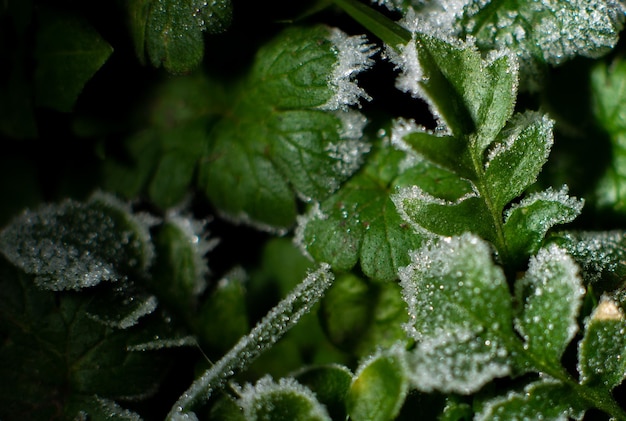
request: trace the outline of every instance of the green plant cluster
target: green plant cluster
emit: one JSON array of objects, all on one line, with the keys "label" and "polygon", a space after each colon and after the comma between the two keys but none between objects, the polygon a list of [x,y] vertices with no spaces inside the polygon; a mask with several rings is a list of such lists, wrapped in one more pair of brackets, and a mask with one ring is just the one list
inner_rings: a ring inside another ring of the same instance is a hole
[{"label": "green plant cluster", "polygon": [[626,20],[626,4],[617,0],[534,1],[502,0],[328,0],[249,2],[241,0],[132,0],[84,5],[69,1],[7,0],[0,7],[0,135],[3,140],[0,223],[0,414],[2,420],[397,420],[626,419],[626,159],[626,62],[620,35]]}]

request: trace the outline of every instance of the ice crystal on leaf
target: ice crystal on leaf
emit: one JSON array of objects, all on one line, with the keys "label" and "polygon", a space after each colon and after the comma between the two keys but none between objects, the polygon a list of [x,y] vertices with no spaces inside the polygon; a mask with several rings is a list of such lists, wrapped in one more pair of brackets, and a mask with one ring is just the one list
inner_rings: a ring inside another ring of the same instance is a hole
[{"label": "ice crystal on leaf", "polygon": [[147,226],[142,220],[131,213],[130,208],[111,196],[99,193],[93,195],[88,202],[77,202],[69,199],[57,204],[44,205],[35,211],[27,210],[11,222],[0,234],[0,251],[14,264],[26,272],[35,276],[35,281],[42,287],[53,290],[80,289],[94,286],[103,281],[117,281],[126,277],[128,273],[144,273],[152,263],[154,252]]}]

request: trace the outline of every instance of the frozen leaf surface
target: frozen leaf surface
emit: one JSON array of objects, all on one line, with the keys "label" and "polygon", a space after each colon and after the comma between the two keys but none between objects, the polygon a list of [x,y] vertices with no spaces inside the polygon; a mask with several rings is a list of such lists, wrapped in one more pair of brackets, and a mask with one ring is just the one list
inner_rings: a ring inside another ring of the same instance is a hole
[{"label": "frozen leaf surface", "polygon": [[622,309],[616,302],[604,296],[585,324],[585,335],[579,346],[579,364],[578,369],[581,375],[581,384],[602,389],[608,392],[622,383],[626,375],[626,318]]},{"label": "frozen leaf surface", "polygon": [[289,329],[295,325],[302,316],[310,311],[331,284],[334,278],[327,264],[322,264],[320,268],[310,274],[284,299],[265,316],[249,334],[241,338],[239,342],[220,360],[197,379],[173,406],[168,416],[168,420],[177,420],[192,416],[191,407],[209,398],[213,392],[223,386],[224,382],[236,372],[249,364],[264,351],[276,343]]},{"label": "frozen leaf surface", "polygon": [[578,330],[577,319],[583,296],[585,292],[579,274],[579,270],[573,259],[561,248],[553,244],[548,247],[540,250],[538,254],[531,258],[528,269],[524,277],[517,281],[515,288],[518,300],[522,305],[521,312],[515,321],[515,327],[526,341],[525,348],[536,355],[541,357],[548,363],[558,365],[565,349]]},{"label": "frozen leaf surface", "polygon": [[132,214],[129,208],[109,195],[95,194],[86,203],[67,200],[58,204],[44,205],[34,211],[28,210],[13,220],[0,234],[0,251],[14,264],[26,272],[35,276],[35,282],[43,288],[54,290],[79,289],[95,286],[102,281],[117,281],[126,278],[128,274],[145,272],[151,264],[154,252],[147,226],[142,220]]},{"label": "frozen leaf surface", "polygon": [[363,154],[369,150],[369,145],[362,141],[362,130],[366,122],[365,117],[347,107],[356,103],[365,93],[354,83],[354,77],[371,64],[372,47],[366,44],[364,37],[350,37],[338,30],[320,26],[305,28],[290,28],[260,49],[247,79],[240,87],[228,117],[219,121],[212,130],[209,151],[200,169],[199,185],[224,215],[239,222],[252,223],[261,228],[282,231],[290,227],[296,217],[296,196],[306,200],[325,198],[360,167]]},{"label": "frozen leaf surface", "polygon": [[552,379],[545,379],[527,385],[523,391],[513,391],[504,396],[488,401],[474,419],[480,421],[507,419],[521,420],[526,419],[542,419],[560,421],[566,421],[570,419],[581,419],[585,412],[585,408],[579,404],[579,400],[569,387]]},{"label": "frozen leaf surface", "polygon": [[180,74],[189,72],[199,64],[203,57],[204,45],[203,32],[214,33],[223,32],[230,25],[232,12],[231,0],[186,0],[182,1],[164,0],[131,0],[126,6],[130,17],[129,22],[137,55],[142,62],[147,57],[155,67],[164,67],[168,72]]},{"label": "frozen leaf surface", "polygon": [[327,409],[329,414],[333,420],[346,418],[346,406],[345,399],[352,383],[353,379],[353,374],[347,367],[336,364],[324,365],[307,368],[295,375],[297,381],[311,389],[315,394],[317,398]]},{"label": "frozen leaf surface", "polygon": [[426,391],[439,390],[448,392],[469,393],[475,391],[494,378],[506,375],[510,372],[507,341],[513,334],[511,301],[504,275],[501,269],[493,264],[489,245],[474,235],[466,234],[459,237],[447,238],[429,243],[412,255],[412,263],[399,271],[405,299],[408,306],[410,321],[406,324],[407,333],[417,341],[416,348],[410,356],[411,378],[416,387]]},{"label": "frozen leaf surface", "polygon": [[292,378],[284,378],[276,382],[268,376],[259,380],[254,386],[246,385],[241,391],[239,403],[247,420],[257,420],[294,419],[306,421],[330,421],[331,419],[326,409],[316,398],[315,394],[308,388],[302,385]]},{"label": "frozen leaf surface", "polygon": [[617,42],[619,33],[623,27],[625,7],[622,2],[615,0],[550,0],[534,1],[510,0],[495,2],[486,2],[482,0],[473,0],[468,3],[463,12],[463,16],[459,23],[461,35],[474,37],[477,46],[483,51],[509,49],[518,55],[524,77],[537,73],[537,69],[545,63],[555,65],[578,55],[589,57],[597,57],[609,51]]},{"label": "frozen leaf surface", "polygon": [[411,228],[400,218],[390,197],[397,187],[407,186],[417,182],[426,170],[422,168],[404,169],[402,163],[407,159],[406,153],[384,146],[375,149],[364,168],[331,196],[322,202],[313,204],[307,214],[298,218],[295,242],[318,261],[325,261],[338,270],[349,270],[358,264],[366,275],[374,279],[389,281],[397,278],[397,268],[410,262],[406,251],[418,247],[421,242],[421,237],[412,232]]}]

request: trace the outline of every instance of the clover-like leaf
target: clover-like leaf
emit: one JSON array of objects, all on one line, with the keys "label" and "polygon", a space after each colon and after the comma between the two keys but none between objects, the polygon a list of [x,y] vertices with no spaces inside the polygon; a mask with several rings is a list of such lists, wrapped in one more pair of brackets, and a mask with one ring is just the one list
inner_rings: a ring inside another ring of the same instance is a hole
[{"label": "clover-like leaf", "polygon": [[459,23],[461,36],[472,36],[482,52],[506,48],[518,55],[522,69],[523,79],[537,75],[538,68],[547,63],[552,65],[559,64],[578,55],[589,57],[597,57],[609,51],[617,42],[619,33],[624,25],[625,6],[621,2],[614,0],[549,0],[528,2],[515,0],[485,3],[478,0],[470,0],[463,10],[463,16]]},{"label": "clover-like leaf", "polygon": [[370,147],[361,140],[365,118],[355,111],[346,110],[348,105],[356,103],[365,94],[353,81],[354,75],[369,66],[372,48],[366,44],[363,37],[349,37],[338,30],[319,26],[307,28],[289,28],[259,50],[255,62],[247,79],[242,85],[229,116],[216,124],[211,133],[210,149],[200,169],[199,185],[223,214],[239,221],[255,223],[259,226],[283,231],[294,223],[296,212],[296,196],[307,199],[322,199],[337,189],[341,183],[359,168],[363,155]]},{"label": "clover-like leaf", "polygon": [[622,383],[626,375],[626,317],[623,310],[611,299],[604,296],[585,324],[585,335],[579,346],[579,360],[578,367],[581,377],[580,384],[601,389],[608,392]]},{"label": "clover-like leaf", "polygon": [[27,210],[15,219],[0,232],[0,251],[14,264],[26,272],[35,276],[35,281],[42,287],[53,290],[80,289],[96,285],[102,281],[116,281],[127,278],[128,274],[137,274],[144,273],[152,263],[154,253],[147,224],[139,218],[131,213],[129,208],[111,196],[99,193],[94,195],[86,202],[79,202],[67,199],[59,204],[47,204],[34,211]]},{"label": "clover-like leaf", "polygon": [[223,32],[230,24],[232,16],[232,6],[230,0],[186,0],[182,1],[162,0],[133,0],[127,3],[127,9],[129,17],[129,23],[137,55],[142,63],[147,57],[154,67],[163,67],[169,72],[179,74],[189,72],[199,64],[203,58],[204,48],[203,32],[214,33]]},{"label": "clover-like leaf", "polygon": [[329,262],[333,268],[340,270],[349,270],[359,263],[361,268],[366,275],[377,280],[391,281],[397,278],[397,268],[410,262],[406,250],[418,247],[422,241],[420,236],[412,232],[411,227],[400,218],[390,197],[396,188],[413,184],[419,181],[427,170],[422,167],[408,168],[402,164],[409,157],[404,153],[385,146],[374,149],[363,169],[342,186],[339,190],[327,199],[318,204],[314,204],[306,215],[299,217],[295,241],[309,254],[319,261]]},{"label": "clover-like leaf", "polygon": [[470,393],[477,390],[492,379],[509,374],[512,355],[508,342],[513,334],[511,301],[503,271],[492,262],[492,253],[487,243],[472,234],[465,234],[459,237],[441,239],[427,244],[412,254],[412,264],[399,270],[404,299],[407,303],[410,319],[406,326],[408,335],[417,341],[415,350],[408,356],[412,382],[419,388],[426,391],[439,390],[447,392]]},{"label": "clover-like leaf", "polygon": [[347,397],[347,406],[350,419],[357,421],[382,421],[394,419],[398,414],[409,390],[409,383],[404,348],[400,344],[390,348],[382,350],[371,356],[360,364],[350,387]]},{"label": "clover-like leaf", "polygon": [[579,274],[579,269],[572,258],[561,248],[553,244],[551,246],[541,249],[537,255],[531,258],[528,269],[523,278],[519,279],[515,286],[517,298],[521,306],[520,314],[515,319],[515,327],[525,340],[525,348],[537,356],[541,356],[546,363],[558,365],[565,349],[578,330],[577,319],[583,296],[585,292]]},{"label": "clover-like leaf", "polygon": [[496,419],[550,419],[554,420],[581,419],[586,409],[570,387],[553,379],[545,379],[528,384],[523,391],[513,391],[501,397],[494,398],[486,402],[484,406],[474,419],[478,421],[484,421]]},{"label": "clover-like leaf", "polygon": [[312,391],[292,378],[282,378],[276,384],[270,376],[261,379],[253,386],[248,384],[241,391],[238,403],[243,409],[245,419],[252,420],[291,419],[314,421],[330,421],[331,419],[326,409],[316,398]]},{"label": "clover-like leaf", "polygon": [[37,62],[35,74],[35,95],[37,104],[64,112],[71,111],[78,97],[85,85],[102,66],[114,50],[87,21],[77,16],[57,14],[44,14],[42,19],[37,37],[37,46],[35,54]]}]

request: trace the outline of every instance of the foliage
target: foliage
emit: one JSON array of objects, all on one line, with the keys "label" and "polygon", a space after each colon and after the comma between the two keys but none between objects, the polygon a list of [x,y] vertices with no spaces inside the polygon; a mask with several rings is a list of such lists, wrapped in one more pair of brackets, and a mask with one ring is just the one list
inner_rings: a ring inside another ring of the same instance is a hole
[{"label": "foliage", "polygon": [[626,418],[623,383],[626,373],[626,233],[624,229],[626,201],[626,67],[620,35],[626,16],[626,6],[620,1],[349,0],[285,2],[134,0],[86,7],[75,2],[7,1],[0,7],[1,96],[0,131],[4,144],[0,189],[6,204],[0,217],[0,419],[382,420],[426,418],[446,420]]}]

